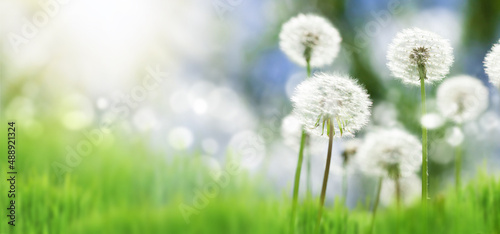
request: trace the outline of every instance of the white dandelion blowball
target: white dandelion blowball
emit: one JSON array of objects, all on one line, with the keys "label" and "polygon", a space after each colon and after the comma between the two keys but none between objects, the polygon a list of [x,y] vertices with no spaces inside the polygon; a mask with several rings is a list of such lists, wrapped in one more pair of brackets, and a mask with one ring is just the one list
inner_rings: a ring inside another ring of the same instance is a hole
[{"label": "white dandelion blowball", "polygon": [[426,76],[425,83],[429,84],[442,79],[448,74],[454,59],[453,54],[453,50],[448,40],[442,38],[437,34],[416,28],[411,29],[406,29],[396,35],[389,47],[387,57],[388,62],[387,65],[391,71],[392,75],[402,80],[403,83],[407,84],[420,85],[419,65],[425,67]]},{"label": "white dandelion blowball", "polygon": [[313,135],[322,136],[328,138],[328,119],[334,128],[333,137],[351,136],[357,131],[361,129],[369,121],[370,109],[372,103],[365,89],[358,85],[356,81],[346,75],[318,73],[311,78],[298,85],[292,99],[295,114],[304,125],[304,129]]},{"label": "white dandelion blowball", "polygon": [[357,156],[358,164],[361,170],[368,175],[377,177],[394,178],[408,177],[416,172],[420,169],[422,163],[421,152],[421,144],[417,138],[404,130],[396,129],[384,129],[368,133],[365,140],[358,150]]},{"label": "white dandelion blowball", "polygon": [[322,17],[310,14],[300,14],[283,24],[280,36],[280,48],[292,61],[302,66],[306,66],[308,57],[310,60],[310,67],[320,67],[326,65],[331,64],[338,54],[340,50],[341,37],[337,29],[327,20]]},{"label": "white dandelion blowball", "polygon": [[488,90],[481,81],[473,77],[465,75],[460,75],[445,80],[439,87],[437,93],[437,102],[438,108],[445,117],[457,123],[461,123],[472,120],[476,118],[488,108]]},{"label": "white dandelion blowball", "polygon": [[493,46],[490,52],[486,55],[484,63],[485,68],[485,72],[486,72],[489,78],[491,83],[497,88],[500,88],[500,42]]}]

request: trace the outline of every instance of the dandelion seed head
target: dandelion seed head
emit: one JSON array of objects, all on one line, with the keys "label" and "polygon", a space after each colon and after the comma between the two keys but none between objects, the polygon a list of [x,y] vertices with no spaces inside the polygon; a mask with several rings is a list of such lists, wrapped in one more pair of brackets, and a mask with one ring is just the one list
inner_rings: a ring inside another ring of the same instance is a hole
[{"label": "dandelion seed head", "polygon": [[430,57],[429,48],[425,47],[421,46],[423,47],[413,48],[410,54],[410,60],[414,65],[423,64],[427,63]]},{"label": "dandelion seed head", "polygon": [[425,82],[429,84],[441,80],[449,73],[450,67],[454,60],[452,48],[449,41],[444,39],[438,35],[434,33],[416,28],[411,29],[406,29],[396,35],[389,47],[387,57],[388,62],[387,65],[391,71],[392,75],[402,80],[404,84],[420,85],[419,65],[425,66],[426,76]]},{"label": "dandelion seed head", "polygon": [[360,169],[368,175],[379,177],[394,178],[406,177],[411,175],[418,171],[422,163],[421,152],[421,144],[417,138],[406,131],[394,128],[394,129],[377,130],[368,134],[367,135],[365,140],[358,150],[357,158]]},{"label": "dandelion seed head", "polygon": [[476,118],[488,108],[488,91],[481,81],[473,77],[465,75],[461,75],[459,76],[453,77],[446,80],[439,86],[437,93],[437,102],[438,108],[445,117],[457,123],[461,123],[472,120]]},{"label": "dandelion seed head", "polygon": [[322,17],[310,14],[300,14],[283,24],[281,33],[280,34],[280,47],[285,54],[294,62],[302,66],[306,66],[308,57],[309,58],[311,67],[320,67],[326,65],[331,64],[338,54],[340,50],[341,37],[337,29],[332,24]]},{"label": "dandelion seed head", "polygon": [[486,55],[484,63],[485,68],[485,72],[486,72],[490,80],[490,81],[495,87],[500,89],[500,40],[499,43],[495,44],[492,48],[490,52]]},{"label": "dandelion seed head", "polygon": [[370,108],[372,103],[365,89],[358,85],[357,82],[348,76],[339,74],[333,74],[317,73],[311,78],[298,85],[296,90],[292,99],[294,106],[294,112],[304,126],[304,129],[313,135],[320,136],[328,138],[328,119],[333,125],[334,132],[333,133],[334,137],[352,136],[355,132],[359,130],[368,123],[370,115]]}]

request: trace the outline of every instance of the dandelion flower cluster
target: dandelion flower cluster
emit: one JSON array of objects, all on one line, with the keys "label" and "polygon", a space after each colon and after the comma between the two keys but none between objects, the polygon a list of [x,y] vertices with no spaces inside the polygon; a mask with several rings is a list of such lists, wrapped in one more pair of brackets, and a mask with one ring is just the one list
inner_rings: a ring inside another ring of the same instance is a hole
[{"label": "dandelion flower cluster", "polygon": [[302,66],[306,66],[307,62],[309,58],[311,67],[320,67],[326,65],[331,64],[338,54],[340,50],[341,37],[337,29],[323,17],[309,14],[308,15],[301,14],[291,19],[282,26],[282,30],[280,34],[280,47],[289,58],[296,63]]},{"label": "dandelion flower cluster", "polygon": [[436,34],[416,28],[404,30],[397,34],[395,38],[389,47],[387,56],[388,66],[394,76],[402,80],[403,83],[416,85],[420,85],[419,65],[425,67],[426,78],[425,83],[431,83],[443,79],[449,72],[450,67],[454,60],[452,48],[449,41],[442,38]]},{"label": "dandelion flower cluster", "polygon": [[330,119],[334,129],[333,136],[339,137],[346,136],[351,136],[369,122],[370,108],[372,103],[365,89],[360,86],[353,79],[346,75],[317,73],[311,78],[299,84],[292,98],[294,106],[294,112],[304,125],[304,129],[314,135],[328,137],[328,122]]},{"label": "dandelion flower cluster", "polygon": [[490,79],[490,81],[495,87],[500,88],[500,42],[493,46],[490,52],[486,55],[484,63],[485,67],[485,70]]},{"label": "dandelion flower cluster", "polygon": [[439,86],[437,93],[437,104],[439,109],[443,115],[457,123],[461,123],[475,119],[488,108],[488,91],[481,81],[473,77],[465,75],[461,75],[459,76],[453,77],[446,80]]},{"label": "dandelion flower cluster", "polygon": [[362,146],[358,149],[357,158],[360,168],[364,172],[369,175],[394,179],[403,177],[407,177],[413,174],[419,170],[422,164],[421,151],[421,145],[418,139],[414,136],[405,131],[398,129],[386,129],[372,132],[367,135],[365,141]]}]

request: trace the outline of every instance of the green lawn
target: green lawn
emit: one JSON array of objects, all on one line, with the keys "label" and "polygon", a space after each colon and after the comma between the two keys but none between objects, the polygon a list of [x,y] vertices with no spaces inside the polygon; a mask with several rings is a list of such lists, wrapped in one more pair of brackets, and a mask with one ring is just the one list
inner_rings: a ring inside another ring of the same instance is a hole
[{"label": "green lawn", "polygon": [[[173,156],[177,160],[166,160],[164,155],[150,151],[142,143],[116,137],[114,143],[97,148],[92,155],[85,157],[76,169],[62,177],[56,175],[51,166],[54,160],[61,160],[67,142],[63,133],[52,133],[36,138],[31,138],[20,132],[17,165],[18,169],[16,202],[17,216],[16,225],[13,229],[4,222],[1,223],[0,233],[121,233],[290,233],[289,221],[291,198],[286,195],[275,195],[270,186],[265,184],[265,179],[249,177],[244,172],[229,176],[227,184],[215,183],[197,159],[196,153]],[[450,187],[447,192],[434,196],[427,212],[418,204],[398,210],[395,206],[383,209],[377,214],[374,233],[500,233],[500,180],[481,173],[462,190],[460,196],[456,196],[454,188]],[[367,206],[361,204],[350,212],[339,199],[334,207],[325,207],[322,229],[328,233],[369,233],[371,216]],[[301,202],[296,229],[298,233],[315,233],[318,199]],[[8,207],[6,195],[0,202],[1,207]],[[217,185],[209,193],[202,191],[210,185]],[[204,195],[200,201],[199,191]],[[4,165],[0,173],[5,174]],[[2,183],[2,194],[6,186]],[[189,224],[184,217],[188,216]]]}]

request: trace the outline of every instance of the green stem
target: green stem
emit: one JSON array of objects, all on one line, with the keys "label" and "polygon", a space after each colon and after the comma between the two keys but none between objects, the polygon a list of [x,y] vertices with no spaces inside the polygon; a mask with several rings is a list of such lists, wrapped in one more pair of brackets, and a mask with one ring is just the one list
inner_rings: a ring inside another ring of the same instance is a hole
[{"label": "green stem", "polygon": [[[312,189],[311,172],[311,156],[310,150],[308,150],[307,159],[307,193],[312,193]],[[311,71],[310,60],[308,57],[306,60],[307,67],[306,65],[307,74],[307,78],[311,77]],[[309,141],[311,140],[307,139],[306,146],[309,146]]]},{"label": "green stem", "polygon": [[[303,161],[304,150],[306,141],[307,135],[304,129],[302,131],[299,151],[299,155],[295,174],[294,183],[293,195],[292,206],[292,211],[290,224],[291,228],[291,233],[295,233],[295,224],[297,208],[298,199],[298,195],[300,184],[300,178]],[[307,77],[310,77],[311,71],[311,69],[309,59],[306,59],[307,65]]]},{"label": "green stem", "polygon": [[348,188],[347,179],[348,181],[347,174],[347,163],[343,163],[343,173],[342,186],[343,198],[346,205],[347,203],[347,193]]},{"label": "green stem", "polygon": [[382,186],[383,179],[381,176],[379,179],[376,196],[375,202],[373,207],[373,211],[371,223],[370,233],[373,233],[374,229],[375,219],[378,206],[379,203],[381,190]]},{"label": "green stem", "polygon": [[[428,164],[427,141],[427,131],[426,127],[422,125],[422,163],[423,161],[422,168],[422,201],[425,206],[427,205],[428,195]],[[426,70],[424,64],[419,64],[418,67],[420,77],[421,91],[422,112],[422,116],[426,114],[426,95],[425,88]]]},{"label": "green stem", "polygon": [[[455,180],[456,186],[455,184],[457,194],[459,194],[461,186],[461,176],[462,158],[462,146],[461,144],[455,147]],[[460,130],[462,130],[462,126],[460,123],[458,126]]]},{"label": "green stem", "polygon": [[[312,186],[311,169],[311,158],[312,156],[310,151],[310,147],[307,150],[306,158],[307,160],[307,187],[307,198],[309,198],[311,196],[312,192]],[[311,146],[309,144],[309,140],[311,139],[306,139],[306,146]]]},{"label": "green stem", "polygon": [[303,157],[304,147],[306,139],[306,134],[305,130],[302,130],[301,140],[300,145],[299,154],[295,175],[294,187],[293,194],[292,213],[291,222],[291,228],[292,232],[290,233],[294,233],[295,223],[296,212],[298,200],[298,196],[300,181],[300,176],[302,167]]},{"label": "green stem", "polygon": [[311,69],[309,61],[307,61],[307,76],[308,78],[311,77]]},{"label": "green stem", "polygon": [[329,134],[329,140],[327,156],[326,166],[325,168],[323,181],[321,195],[320,200],[320,204],[317,223],[318,230],[320,230],[320,226],[321,222],[323,208],[325,200],[327,185],[330,168],[332,151],[334,131],[333,126],[334,125],[331,120],[331,119],[328,120]]},{"label": "green stem", "polygon": [[459,193],[461,186],[461,175],[462,157],[462,152],[461,145],[459,145],[455,147],[455,183],[457,195]]},{"label": "green stem", "polygon": [[401,187],[400,178],[396,178],[394,179],[395,185],[395,189],[396,197],[397,207],[399,211],[401,204]]}]

